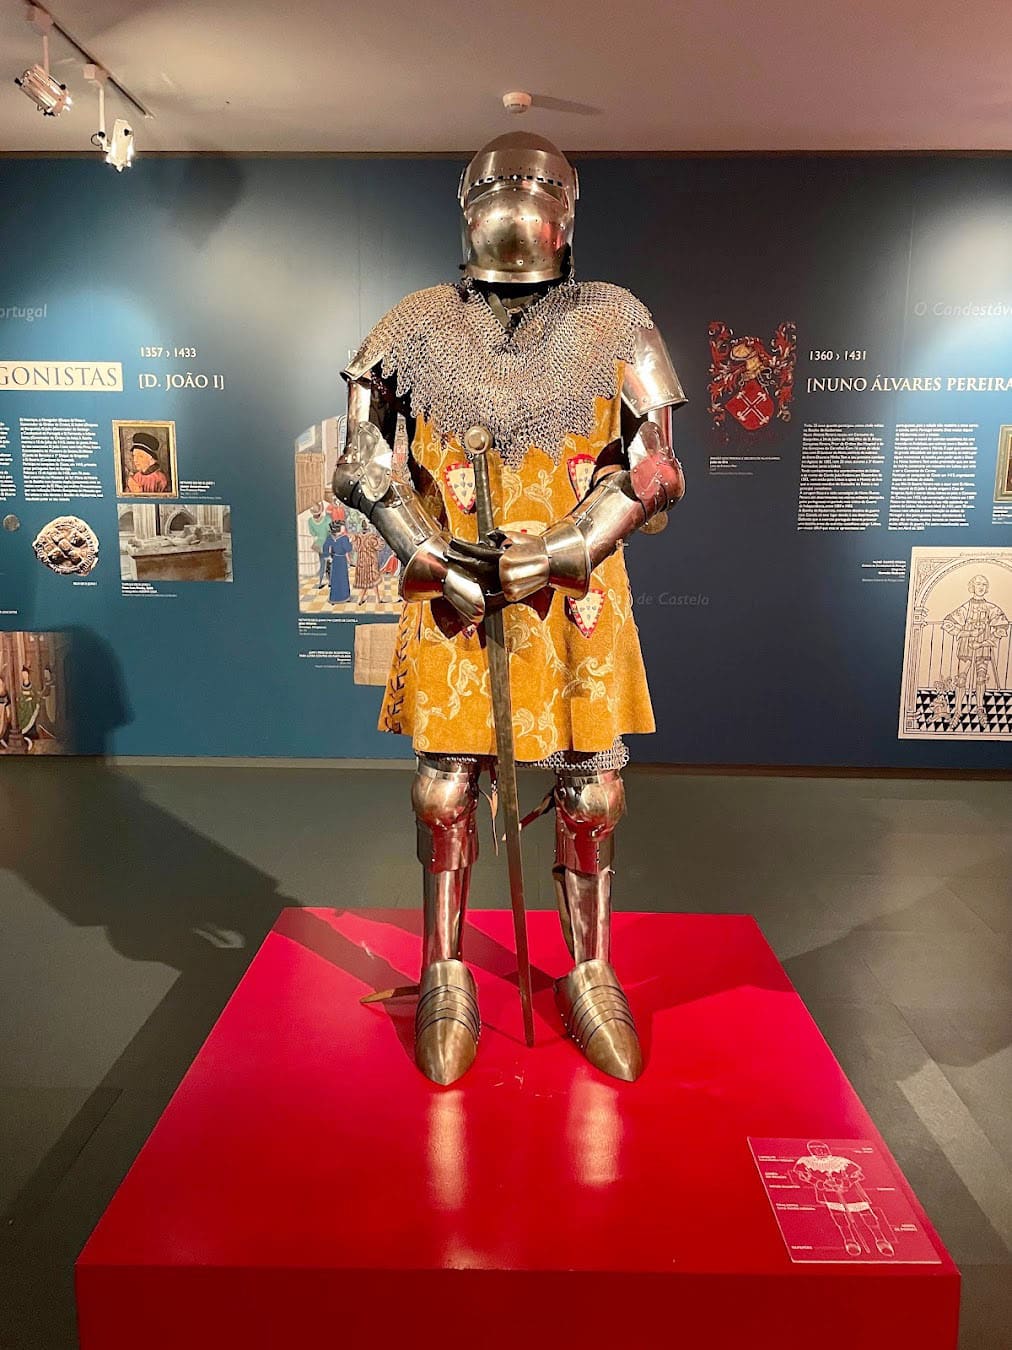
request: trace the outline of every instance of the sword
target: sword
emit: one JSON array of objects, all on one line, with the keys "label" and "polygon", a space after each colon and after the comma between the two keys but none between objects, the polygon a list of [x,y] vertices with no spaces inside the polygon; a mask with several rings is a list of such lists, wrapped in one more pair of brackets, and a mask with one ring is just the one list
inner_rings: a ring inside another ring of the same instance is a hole
[{"label": "sword", "polygon": [[[503,610],[486,612],[484,623],[489,667],[491,698],[498,764],[497,783],[503,805],[509,884],[518,966],[518,982],[522,1008],[525,1039],[528,1046],[534,1045],[531,975],[526,925],[519,811],[509,671],[509,654],[505,643]],[[474,426],[467,431],[463,441],[474,468],[476,496],[476,512],[479,536],[486,539],[495,532],[487,458],[493,440],[486,427]]]}]

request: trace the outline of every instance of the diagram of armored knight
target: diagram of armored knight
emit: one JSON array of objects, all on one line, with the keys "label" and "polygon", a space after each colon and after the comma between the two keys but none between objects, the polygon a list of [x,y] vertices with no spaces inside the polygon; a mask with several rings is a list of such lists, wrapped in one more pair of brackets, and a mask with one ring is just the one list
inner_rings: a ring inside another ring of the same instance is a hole
[{"label": "diagram of armored knight", "polygon": [[802,1264],[852,1263],[865,1265],[938,1264],[940,1259],[909,1192],[880,1140],[869,1138],[750,1138],[748,1142],[765,1192],[791,1261]]},{"label": "diagram of armored knight", "polygon": [[1012,549],[915,548],[912,552],[904,658],[899,738],[950,738],[992,740],[1012,739],[1012,656],[1010,652],[1010,616],[1012,612]]},{"label": "diagram of armored knight", "polygon": [[833,1154],[828,1144],[821,1141],[810,1141],[808,1154],[798,1159],[792,1171],[797,1180],[813,1188],[817,1199],[825,1208],[840,1234],[846,1253],[853,1257],[860,1257],[870,1250],[870,1241],[881,1255],[891,1257],[895,1254],[894,1236],[886,1218],[872,1203],[863,1185],[864,1173],[859,1164],[851,1159]]}]

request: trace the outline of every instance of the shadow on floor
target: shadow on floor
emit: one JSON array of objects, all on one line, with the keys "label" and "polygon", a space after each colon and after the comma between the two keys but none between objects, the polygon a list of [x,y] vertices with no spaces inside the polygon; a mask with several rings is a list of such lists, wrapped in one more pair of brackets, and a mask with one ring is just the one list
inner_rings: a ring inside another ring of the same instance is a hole
[{"label": "shadow on floor", "polygon": [[143,1120],[136,1120],[135,1152],[158,1117],[285,902],[274,879],[153,805],[130,779],[100,761],[5,761],[0,786],[0,863],[73,926],[103,929],[112,948],[132,962],[155,963],[178,973],[169,990],[87,1100],[3,1217],[0,1343],[7,1350],[63,1350],[75,1344],[71,1264],[119,1180],[117,1175],[59,1220],[55,1242],[47,1210],[61,1206],[61,1181],[116,1106],[132,1078],[144,1078]]}]

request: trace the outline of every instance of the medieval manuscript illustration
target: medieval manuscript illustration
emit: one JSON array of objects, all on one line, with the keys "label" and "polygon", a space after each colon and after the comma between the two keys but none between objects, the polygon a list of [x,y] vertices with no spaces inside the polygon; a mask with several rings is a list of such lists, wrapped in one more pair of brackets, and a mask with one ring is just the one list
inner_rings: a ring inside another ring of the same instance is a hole
[{"label": "medieval manuscript illustration", "polygon": [[[295,442],[296,517],[300,613],[326,616],[340,613],[397,615],[401,609],[398,588],[400,566],[396,556],[362,514],[334,497],[331,485],[337,458],[343,452],[346,435],[346,418],[330,417],[304,431]],[[402,428],[395,450],[403,464],[407,453],[406,435]]]},{"label": "medieval manuscript illustration", "polygon": [[0,755],[39,754],[66,754],[68,734],[67,685],[67,663],[68,645],[63,634],[56,632],[0,632]]}]

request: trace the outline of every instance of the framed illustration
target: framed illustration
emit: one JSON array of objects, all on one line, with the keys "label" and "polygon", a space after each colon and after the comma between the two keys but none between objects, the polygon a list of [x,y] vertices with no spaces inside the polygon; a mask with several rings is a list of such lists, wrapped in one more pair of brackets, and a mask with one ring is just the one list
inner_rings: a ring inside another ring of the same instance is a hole
[{"label": "framed illustration", "polygon": [[67,704],[67,667],[69,647],[66,632],[0,632],[0,755],[41,754],[68,754],[67,739],[72,739]]},{"label": "framed illustration", "polygon": [[118,497],[172,498],[178,496],[178,478],[175,421],[114,421],[112,425],[116,472],[116,493]]},{"label": "framed illustration", "polygon": [[163,503],[135,500],[117,505],[118,515],[121,577],[124,582],[151,581],[233,581],[231,507],[223,504]]},{"label": "framed illustration", "polygon": [[1012,503],[1012,424],[1000,426],[999,433],[994,501],[1000,503]]},{"label": "framed illustration", "polygon": [[914,547],[911,557],[899,724],[899,739],[1012,740],[1012,652],[1009,647],[1012,609],[1012,548]]},{"label": "framed illustration", "polygon": [[[294,440],[295,492],[299,612],[306,615],[354,614],[356,618],[372,614],[396,616],[400,613],[399,560],[362,513],[336,500],[331,487],[336,462],[345,445],[347,425],[345,416],[331,416],[301,432]],[[403,418],[399,416],[393,447],[395,464],[403,468],[407,459],[407,433]]]}]

